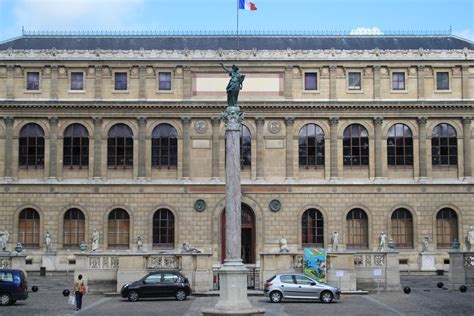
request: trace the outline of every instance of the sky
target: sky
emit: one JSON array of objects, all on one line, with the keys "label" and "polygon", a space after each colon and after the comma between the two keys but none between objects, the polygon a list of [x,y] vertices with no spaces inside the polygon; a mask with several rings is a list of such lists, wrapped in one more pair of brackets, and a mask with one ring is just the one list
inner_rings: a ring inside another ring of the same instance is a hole
[{"label": "sky", "polygon": [[[22,27],[29,31],[78,31],[82,30],[97,31],[220,31],[236,31],[237,0],[0,0],[0,41],[20,36]],[[249,0],[256,4],[257,11],[239,11],[239,30],[244,31],[317,31],[360,30],[369,29],[385,31],[427,31],[452,29],[452,33],[474,41],[474,0]]]}]

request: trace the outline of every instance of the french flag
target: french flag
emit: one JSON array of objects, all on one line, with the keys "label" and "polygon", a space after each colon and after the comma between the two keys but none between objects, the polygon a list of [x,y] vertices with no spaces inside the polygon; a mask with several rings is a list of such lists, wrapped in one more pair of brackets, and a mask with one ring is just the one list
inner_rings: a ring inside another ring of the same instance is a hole
[{"label": "french flag", "polygon": [[256,5],[248,0],[239,0],[239,9],[252,11],[257,10],[257,9]]}]

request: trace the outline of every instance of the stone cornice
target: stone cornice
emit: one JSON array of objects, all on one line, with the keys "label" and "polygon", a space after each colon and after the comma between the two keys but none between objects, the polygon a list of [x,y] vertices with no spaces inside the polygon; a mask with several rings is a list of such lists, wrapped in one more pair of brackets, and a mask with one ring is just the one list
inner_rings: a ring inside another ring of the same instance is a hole
[{"label": "stone cornice", "polygon": [[0,51],[0,61],[8,62],[31,61],[43,61],[51,62],[84,60],[100,62],[107,61],[128,61],[133,60],[138,62],[149,61],[212,61],[230,59],[244,61],[267,60],[281,61],[292,60],[324,61],[330,63],[334,61],[390,61],[427,61],[474,60],[474,50],[465,48],[453,50],[427,50],[423,49],[397,50],[381,50],[377,49],[367,50],[338,50],[334,49],[324,50],[236,50],[129,50],[58,50],[54,49],[36,50],[27,49],[23,50],[9,49]]}]

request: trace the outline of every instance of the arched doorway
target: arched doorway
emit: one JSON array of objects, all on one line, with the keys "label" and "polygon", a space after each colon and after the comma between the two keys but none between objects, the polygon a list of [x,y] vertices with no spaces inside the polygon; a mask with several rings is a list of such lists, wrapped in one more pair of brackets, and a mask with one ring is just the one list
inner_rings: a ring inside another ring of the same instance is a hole
[{"label": "arched doorway", "polygon": [[[255,215],[252,209],[246,204],[242,204],[241,207],[242,211],[241,218],[241,247],[242,259],[244,264],[251,264],[255,263],[255,242],[256,230]],[[221,216],[221,261],[224,262],[226,250],[225,243],[226,245],[225,230],[225,208]]]}]

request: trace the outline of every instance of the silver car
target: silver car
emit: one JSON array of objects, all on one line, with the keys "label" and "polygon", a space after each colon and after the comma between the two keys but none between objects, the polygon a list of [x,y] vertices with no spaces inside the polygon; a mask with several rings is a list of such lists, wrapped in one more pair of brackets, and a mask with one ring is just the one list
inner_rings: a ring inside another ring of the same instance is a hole
[{"label": "silver car", "polygon": [[340,289],[317,281],[303,274],[283,273],[282,274],[278,274],[270,278],[264,285],[264,295],[270,298],[270,302],[277,303],[284,299],[317,299],[325,303],[330,303],[334,299],[340,299]]}]

